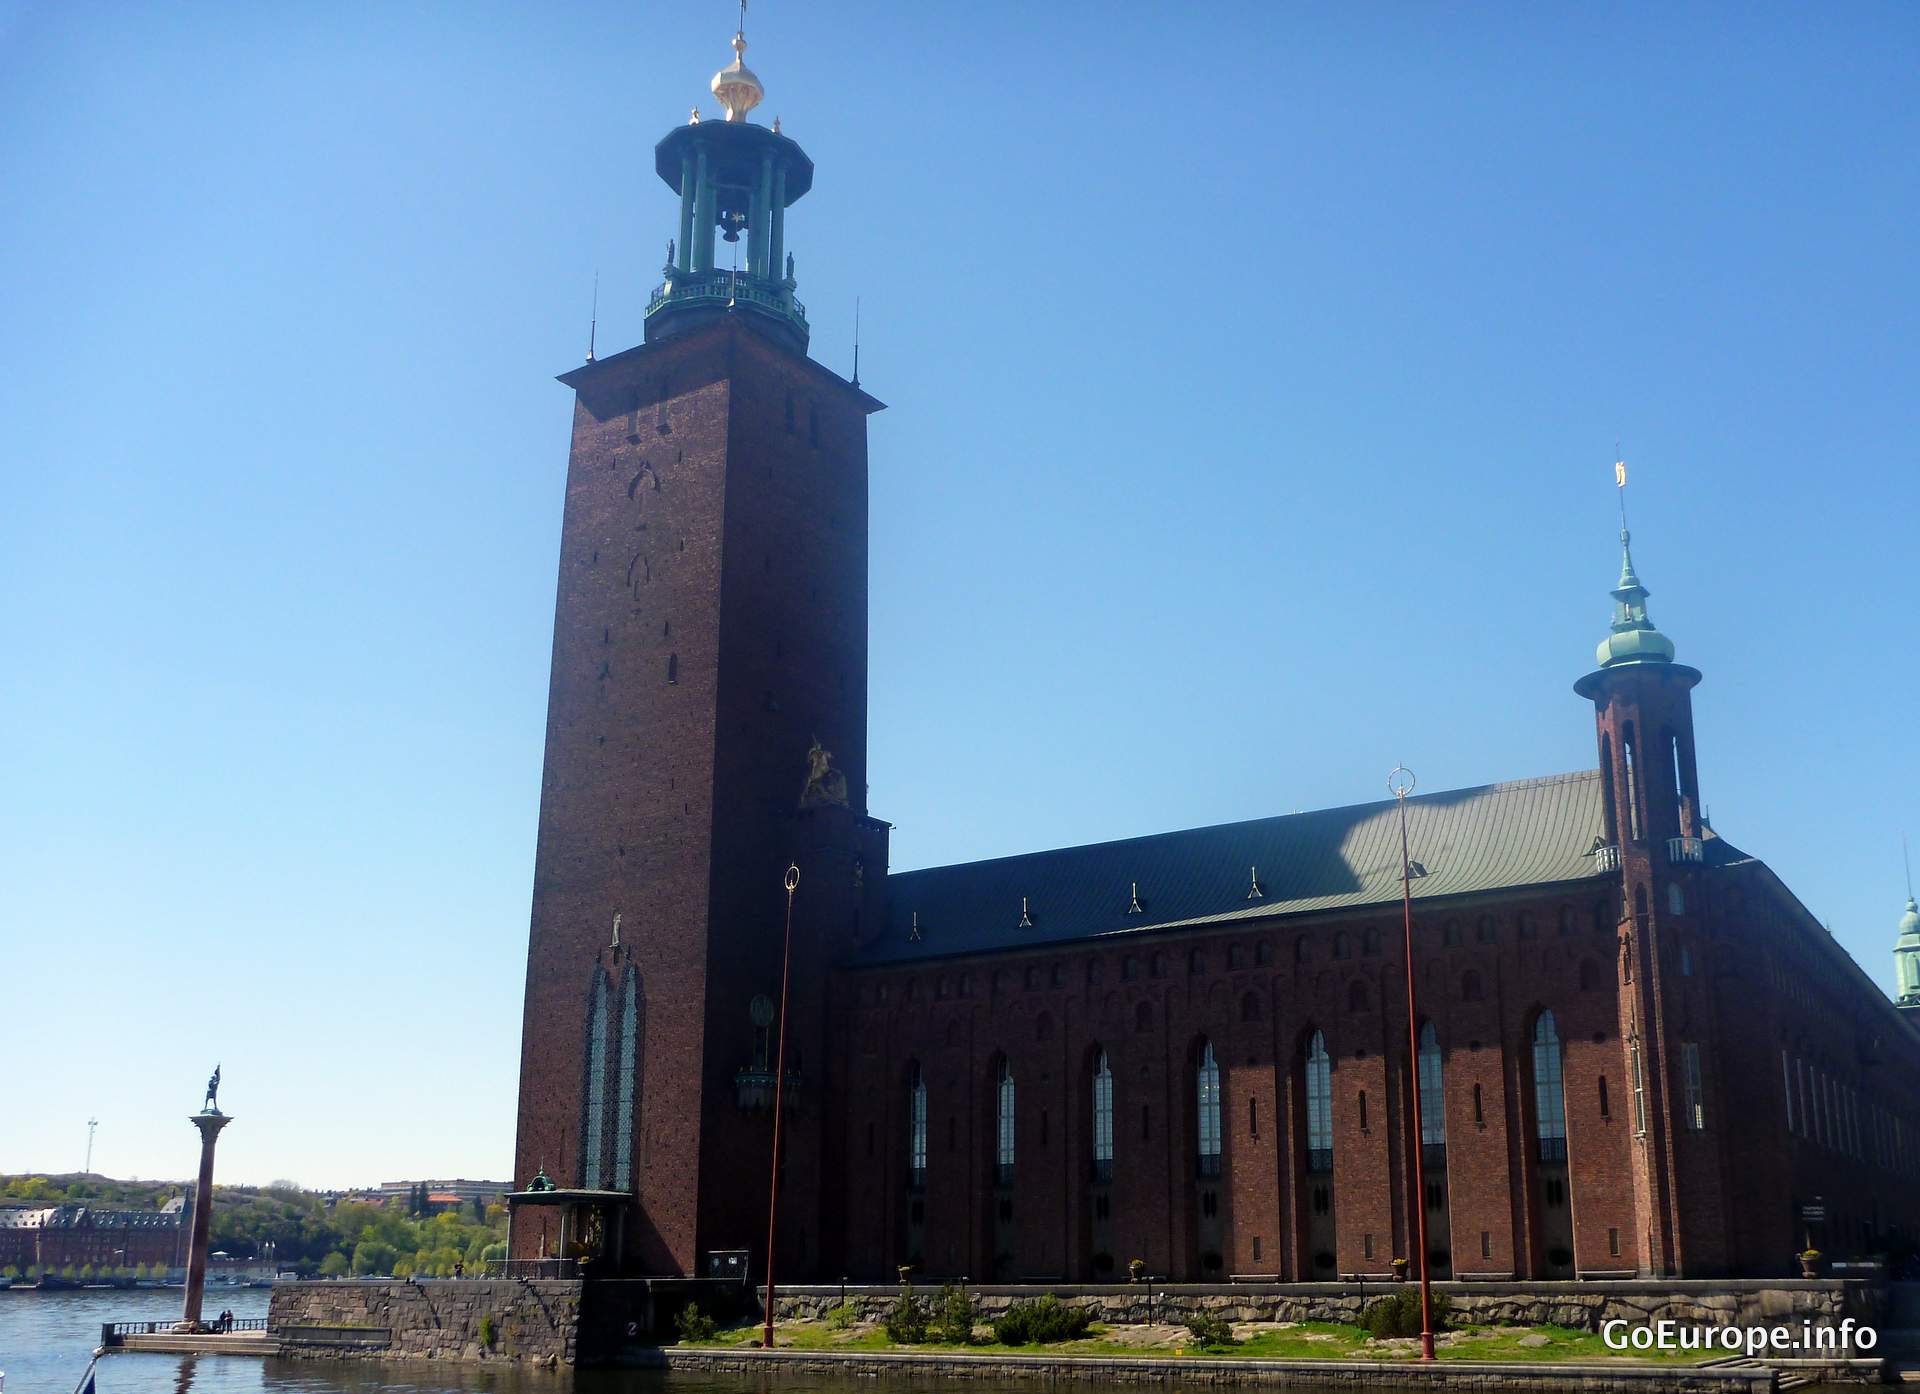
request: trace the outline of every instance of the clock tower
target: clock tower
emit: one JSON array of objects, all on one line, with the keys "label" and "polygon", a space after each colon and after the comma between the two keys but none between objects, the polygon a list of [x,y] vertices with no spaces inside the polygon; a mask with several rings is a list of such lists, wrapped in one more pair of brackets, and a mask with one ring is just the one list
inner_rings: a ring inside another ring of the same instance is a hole
[{"label": "clock tower", "polygon": [[[548,1260],[556,1274],[742,1276],[724,1255],[746,1251],[751,1274],[764,1275],[773,1123],[771,1103],[789,864],[797,866],[780,1211],[782,1275],[826,1271],[843,1227],[826,1183],[842,1166],[821,1124],[827,1092],[826,969],[879,926],[887,831],[865,811],[868,529],[866,417],[882,404],[807,356],[808,328],[786,243],[786,211],[811,189],[814,165],[793,138],[747,120],[763,93],[738,34],[733,62],[711,80],[725,119],[694,117],[655,146],[654,169],[678,198],[678,224],[639,345],[561,375],[576,395],[566,487],[527,971],[510,1249],[514,1261]],[[721,267],[716,242],[737,250]]]}]

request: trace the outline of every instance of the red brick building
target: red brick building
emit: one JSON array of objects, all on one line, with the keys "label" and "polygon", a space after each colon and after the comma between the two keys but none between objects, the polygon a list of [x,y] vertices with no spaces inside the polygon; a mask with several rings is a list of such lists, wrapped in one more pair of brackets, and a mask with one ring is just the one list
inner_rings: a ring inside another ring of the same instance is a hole
[{"label": "red brick building", "polygon": [[[577,399],[567,483],[528,973],[511,1247],[514,1258],[564,1257],[605,1273],[704,1273],[714,1250],[746,1250],[763,1267],[786,866],[796,863],[780,1251],[792,1276],[968,1275],[976,1279],[1102,1279],[1140,1259],[1159,1275],[1304,1279],[1390,1271],[1425,1207],[1436,1271],[1464,1278],[1786,1272],[1807,1233],[1838,1255],[1878,1248],[1919,1226],[1920,1037],[1770,870],[1707,827],[1694,762],[1693,671],[1652,624],[1625,546],[1612,626],[1578,692],[1595,716],[1596,770],[1409,798],[1426,1192],[1414,1188],[1397,810],[1391,801],[889,876],[886,827],[866,810],[867,416],[882,404],[812,360],[784,237],[785,210],[811,187],[813,164],[790,138],[746,120],[760,86],[739,60],[714,80],[729,118],[679,127],[656,147],[656,171],[680,197],[680,225],[639,346],[564,374]],[[746,246],[739,271],[717,269],[715,231]]]},{"label": "red brick building", "polygon": [[80,1203],[36,1208],[0,1208],[0,1269],[12,1268],[23,1274],[34,1271],[59,1275],[69,1268],[103,1273],[140,1268],[172,1270],[183,1262],[185,1235],[183,1220],[190,1224],[190,1210],[179,1207],[153,1211],[106,1210]]}]

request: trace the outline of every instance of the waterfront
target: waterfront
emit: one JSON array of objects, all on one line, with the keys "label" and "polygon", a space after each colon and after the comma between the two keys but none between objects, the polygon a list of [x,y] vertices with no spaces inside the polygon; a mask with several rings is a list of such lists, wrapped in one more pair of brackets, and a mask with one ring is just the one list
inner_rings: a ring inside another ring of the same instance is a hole
[{"label": "waterfront", "polygon": [[[442,1362],[390,1362],[276,1359],[241,1356],[188,1356],[119,1352],[101,1358],[97,1376],[97,1394],[670,1394],[757,1394],[771,1384],[764,1378],[631,1371],[547,1372],[505,1363],[488,1368]],[[167,1319],[178,1315],[182,1295],[178,1289],[40,1291],[0,1290],[0,1371],[6,1375],[5,1394],[73,1394],[105,1322]],[[216,1288],[208,1291],[208,1314],[230,1307],[238,1319],[267,1315],[268,1289]],[[838,1394],[854,1382],[796,1375],[779,1380],[780,1388],[793,1394]],[[892,1383],[900,1391],[933,1388],[932,1381],[902,1380]]]}]

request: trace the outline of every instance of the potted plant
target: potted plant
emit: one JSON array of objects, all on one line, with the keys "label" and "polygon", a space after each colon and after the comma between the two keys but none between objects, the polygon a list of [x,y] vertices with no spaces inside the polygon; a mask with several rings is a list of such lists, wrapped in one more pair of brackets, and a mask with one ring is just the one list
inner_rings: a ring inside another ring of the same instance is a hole
[{"label": "potted plant", "polygon": [[1409,1266],[1409,1260],[1404,1257],[1395,1257],[1389,1262],[1396,1282],[1406,1282]]},{"label": "potted plant", "polygon": [[1144,1259],[1134,1258],[1128,1263],[1129,1281],[1138,1284],[1142,1279],[1146,1265]]},{"label": "potted plant", "polygon": [[1817,1249],[1809,1247],[1799,1253],[1798,1258],[1803,1278],[1812,1279],[1820,1276],[1820,1267],[1823,1257],[1822,1253]]}]

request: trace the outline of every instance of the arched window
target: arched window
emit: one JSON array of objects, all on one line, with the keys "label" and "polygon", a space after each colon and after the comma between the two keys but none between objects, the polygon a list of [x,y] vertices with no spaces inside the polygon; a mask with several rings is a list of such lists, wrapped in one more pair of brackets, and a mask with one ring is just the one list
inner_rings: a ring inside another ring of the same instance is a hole
[{"label": "arched window", "polygon": [[1491,943],[1496,942],[1497,936],[1496,923],[1493,917],[1489,915],[1483,915],[1477,920],[1476,933],[1477,941],[1481,943]]},{"label": "arched window", "polygon": [[1381,950],[1381,935],[1378,928],[1368,927],[1362,932],[1362,956],[1378,956]]},{"label": "arched window", "polygon": [[1564,936],[1572,935],[1576,929],[1576,917],[1573,907],[1569,905],[1563,905],[1559,912],[1559,933]]},{"label": "arched window", "polygon": [[1622,749],[1629,831],[1632,840],[1638,841],[1642,835],[1643,811],[1640,786],[1640,773],[1637,767],[1635,729],[1632,723],[1628,723],[1623,730]]},{"label": "arched window", "polygon": [[1533,1059],[1537,1133],[1540,1161],[1545,1162],[1564,1162],[1567,1157],[1561,1046],[1552,1012],[1542,1010],[1536,1023],[1533,1040]]},{"label": "arched window", "polygon": [[1594,991],[1600,988],[1600,972],[1596,963],[1590,959],[1581,959],[1578,970],[1578,986],[1581,991]]},{"label": "arched window", "polygon": [[1101,1050],[1096,1059],[1092,1079],[1092,1148],[1093,1176],[1096,1181],[1104,1182],[1112,1180],[1114,1148],[1114,1110],[1113,1077],[1107,1052]]},{"label": "arched window", "polygon": [[1303,935],[1296,939],[1294,947],[1295,962],[1301,964],[1309,963],[1311,956],[1311,945],[1309,937]]},{"label": "arched window", "polygon": [[1481,976],[1477,970],[1468,970],[1461,977],[1461,997],[1463,1001],[1481,1001],[1484,994]]},{"label": "arched window", "polygon": [[1198,1124],[1198,1167],[1200,1176],[1218,1176],[1221,1168],[1221,1116],[1219,1072],[1212,1044],[1204,1042],[1196,1073],[1196,1089]]},{"label": "arched window", "polygon": [[1137,1004],[1135,1015],[1136,1031],[1143,1033],[1151,1030],[1153,1023],[1153,1014],[1151,1004],[1145,1000]]},{"label": "arched window", "polygon": [[1368,1006],[1368,994],[1364,982],[1356,980],[1349,985],[1348,994],[1348,1011],[1353,1012],[1364,1012]]},{"label": "arched window", "polygon": [[1421,1139],[1429,1164],[1444,1165],[1444,1148],[1446,1140],[1443,1064],[1435,1026],[1430,1020],[1422,1028],[1419,1035],[1417,1070],[1421,1112]]},{"label": "arched window", "polygon": [[1350,940],[1348,934],[1344,931],[1339,931],[1334,934],[1332,945],[1332,958],[1337,961],[1347,960],[1351,955]]},{"label": "arched window", "polygon": [[1316,1030],[1309,1040],[1304,1064],[1308,1153],[1308,1169],[1310,1173],[1329,1173],[1333,1167],[1333,1135],[1331,1115],[1331,1063],[1322,1032]]},{"label": "arched window", "polygon": [[588,1189],[601,1189],[604,1183],[605,1120],[607,1075],[606,1044],[606,1025],[608,988],[605,973],[595,972],[591,995],[587,1031],[585,1110],[581,1155],[582,1185]]},{"label": "arched window", "polygon": [[1459,924],[1457,920],[1450,919],[1444,922],[1442,930],[1443,947],[1457,947],[1461,941]]},{"label": "arched window", "polygon": [[1002,1060],[996,1095],[996,1171],[999,1184],[1009,1185],[1013,1182],[1015,1155],[1015,1083],[1010,1061]]},{"label": "arched window", "polygon": [[621,1008],[614,1139],[615,1143],[614,1190],[626,1191],[632,1188],[632,1150],[638,1059],[638,1006],[637,973],[630,967],[624,976]]},{"label": "arched window", "polygon": [[1263,1015],[1261,1003],[1259,997],[1255,992],[1249,991],[1243,995],[1241,1003],[1241,1021],[1246,1022],[1257,1022],[1261,1020]]},{"label": "arched window", "polygon": [[908,1089],[909,1147],[909,1183],[915,1190],[925,1186],[928,1146],[928,1090],[921,1066],[916,1062],[910,1068]]}]

